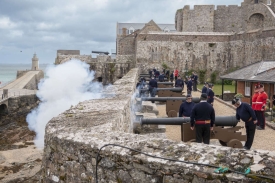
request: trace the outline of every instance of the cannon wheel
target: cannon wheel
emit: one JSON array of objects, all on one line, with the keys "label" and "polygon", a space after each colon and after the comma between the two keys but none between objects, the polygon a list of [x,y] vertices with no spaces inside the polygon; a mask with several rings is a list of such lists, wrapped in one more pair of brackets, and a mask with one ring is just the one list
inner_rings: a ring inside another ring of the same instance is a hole
[{"label": "cannon wheel", "polygon": [[170,110],[168,113],[168,117],[177,117],[177,111],[174,110]]},{"label": "cannon wheel", "polygon": [[239,140],[235,139],[231,139],[227,144],[228,147],[237,148],[242,148],[243,146],[241,142]]},{"label": "cannon wheel", "polygon": [[187,142],[196,142],[196,139],[192,139]]},{"label": "cannon wheel", "polygon": [[223,146],[227,146],[227,143],[221,140],[219,140],[219,143]]}]

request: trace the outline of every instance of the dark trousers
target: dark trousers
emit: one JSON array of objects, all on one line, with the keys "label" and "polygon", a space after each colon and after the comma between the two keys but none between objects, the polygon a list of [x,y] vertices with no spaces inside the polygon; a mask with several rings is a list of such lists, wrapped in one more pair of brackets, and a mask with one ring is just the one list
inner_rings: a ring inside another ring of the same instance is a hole
[{"label": "dark trousers", "polygon": [[[149,87],[150,97],[155,97],[157,90],[157,88],[153,87]],[[154,103],[153,101],[152,103]]]},{"label": "dark trousers", "polygon": [[178,76],[175,76],[175,82],[177,80]]},{"label": "dark trousers", "polygon": [[191,96],[192,90],[187,89],[187,94],[190,94]]},{"label": "dark trousers", "polygon": [[209,144],[210,142],[210,124],[204,124],[206,125],[202,124],[204,125],[198,124],[200,125],[195,125],[196,133],[196,142],[199,143],[203,142],[205,144]]},{"label": "dark trousers", "polygon": [[197,81],[193,81],[193,91],[197,91]]},{"label": "dark trousers", "polygon": [[[245,143],[245,146],[249,149],[250,149],[253,143],[255,132],[256,128],[256,124],[252,124],[254,125],[246,125],[245,128],[246,128],[247,140]],[[251,123],[253,123],[252,121]]]},{"label": "dark trousers", "polygon": [[258,123],[257,121],[257,126],[259,126],[264,129],[265,127],[265,122],[266,124],[265,120],[264,111],[255,111],[255,112],[257,119]]}]

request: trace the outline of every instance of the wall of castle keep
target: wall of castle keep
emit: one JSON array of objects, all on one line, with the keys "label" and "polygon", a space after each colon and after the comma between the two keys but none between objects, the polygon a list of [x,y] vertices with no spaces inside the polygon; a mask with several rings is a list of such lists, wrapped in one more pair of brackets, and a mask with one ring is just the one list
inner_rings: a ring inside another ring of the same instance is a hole
[{"label": "wall of castle keep", "polygon": [[[134,93],[139,70],[134,68],[121,79],[117,81],[103,93],[107,98],[86,101],[82,102],[49,121],[46,127],[44,155],[42,162],[41,181],[46,182],[81,182],[86,183],[95,182],[95,169],[97,153],[101,147],[107,144],[116,144],[135,149],[154,156],[163,157],[185,161],[196,162],[207,164],[223,166],[233,170],[244,171],[244,167],[251,167],[252,173],[263,174],[266,176],[275,176],[275,167],[274,152],[262,151],[247,151],[218,146],[177,142],[166,139],[159,133],[146,134],[142,135],[133,134],[131,128],[132,124],[131,120],[131,99]],[[165,182],[169,183],[180,182],[203,182],[207,183],[214,182],[252,182],[256,180],[233,173],[217,174],[213,173],[215,168],[199,165],[189,164],[158,159],[146,156],[123,148],[112,146],[108,146],[102,149],[98,166],[98,183],[112,182],[132,183]],[[261,178],[256,181],[264,181]]]},{"label": "wall of castle keep", "polygon": [[267,1],[263,1],[257,4],[248,1],[243,2],[241,6],[234,5],[224,6],[217,6],[215,10],[215,5],[195,5],[191,11],[190,6],[185,6],[177,11],[175,16],[175,20],[176,30],[180,32],[236,32],[247,31],[257,29],[265,29],[275,26],[275,1],[273,0],[272,1],[271,5],[267,5]]}]

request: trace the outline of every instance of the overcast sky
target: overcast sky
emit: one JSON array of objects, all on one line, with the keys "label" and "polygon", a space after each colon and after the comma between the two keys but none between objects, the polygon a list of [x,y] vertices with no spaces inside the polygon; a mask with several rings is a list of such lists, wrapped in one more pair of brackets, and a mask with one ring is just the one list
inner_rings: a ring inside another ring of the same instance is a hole
[{"label": "overcast sky", "polygon": [[81,54],[91,54],[91,50],[106,51],[110,51],[115,48],[116,32],[116,22],[127,23],[146,23],[153,19],[157,23],[169,23],[174,24],[174,18],[177,9],[181,9],[185,4],[190,6],[202,4],[225,5],[231,4],[240,5],[243,0],[148,0],[0,0],[0,63],[30,63],[34,52],[36,52],[39,59],[40,63],[54,63],[57,49],[75,49],[80,50]]}]

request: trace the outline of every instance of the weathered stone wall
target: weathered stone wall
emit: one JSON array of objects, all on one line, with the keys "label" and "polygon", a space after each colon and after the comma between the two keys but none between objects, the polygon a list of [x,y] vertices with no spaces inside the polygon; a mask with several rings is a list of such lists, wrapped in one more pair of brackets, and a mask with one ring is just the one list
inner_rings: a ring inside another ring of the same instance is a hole
[{"label": "weathered stone wall", "polygon": [[17,79],[27,73],[29,70],[25,70],[23,71],[17,71],[17,78],[16,76]]},{"label": "weathered stone wall", "polygon": [[[182,28],[178,27],[177,31],[188,32],[214,32],[214,10],[215,6],[213,5],[195,5],[194,8],[194,10],[190,10],[190,6],[185,6],[183,9],[182,13],[183,19],[182,17],[183,22],[182,24]],[[178,14],[179,16],[182,14]],[[178,19],[182,19],[175,17]]]},{"label": "weathered stone wall", "polygon": [[135,52],[135,34],[131,34],[133,35],[123,36],[119,36],[117,39],[117,55],[134,54]]},{"label": "weathered stone wall", "polygon": [[[179,143],[169,140],[161,138],[159,134],[151,134],[137,135],[132,133],[131,124],[131,99],[133,95],[138,75],[138,69],[133,69],[104,92],[109,98],[88,101],[82,102],[54,118],[47,125],[46,130],[44,154],[42,168],[42,182],[95,182],[95,173],[96,157],[99,149],[106,144],[116,144],[135,149],[154,156],[162,157],[199,163],[228,167],[234,170],[243,172],[245,168],[250,166],[253,173],[265,174],[267,176],[274,176],[275,168],[274,152],[262,151],[247,151],[234,149],[226,147],[199,144]],[[251,179],[235,173],[217,174],[213,173],[216,168],[211,167],[177,162],[157,159],[146,156],[142,154],[118,147],[109,146],[102,149],[98,168],[98,181],[103,183],[108,182],[137,182],[141,183],[154,182],[158,183],[163,182],[222,182],[226,181],[239,182],[263,181],[263,179]]]},{"label": "weathered stone wall", "polygon": [[275,53],[274,49],[275,41],[274,34],[275,36],[275,29],[266,29],[268,30],[246,32],[242,34],[218,33],[172,33],[168,34],[166,33],[152,32],[148,34],[139,34],[137,38],[137,42],[136,61],[138,65],[143,67],[142,72],[147,72],[147,68],[157,67],[161,68],[161,63],[166,63],[171,68],[178,67],[179,71],[184,71],[185,69],[202,70],[208,70],[208,77],[211,72],[218,71],[221,75],[228,69],[236,67],[241,67],[263,60],[275,60]]},{"label": "weathered stone wall", "polygon": [[229,5],[231,6],[217,6],[217,8],[215,11],[215,16],[214,23],[215,29],[214,27],[215,32],[239,32],[242,30],[243,26],[243,19],[241,7],[237,6]]},{"label": "weathered stone wall", "polygon": [[24,89],[35,90],[39,89],[38,88],[38,84],[43,77],[44,79],[44,72],[41,70],[40,69],[39,73],[34,76],[24,87]]},{"label": "weathered stone wall", "polygon": [[[224,6],[217,6],[216,11],[214,5],[200,5],[194,6],[194,10],[190,10],[190,6],[186,6],[181,10],[177,10],[175,18],[176,30],[183,32],[236,32],[247,31],[257,29],[266,29],[275,26],[275,21],[274,6],[275,2],[272,0],[274,2],[270,5],[267,5],[267,2],[257,4],[249,2],[242,3],[241,6],[234,5]],[[178,22],[182,19],[182,23]]]},{"label": "weathered stone wall", "polygon": [[23,95],[25,96],[11,97],[8,100],[8,105],[7,110],[1,111],[0,112],[0,150],[16,148],[16,145],[11,145],[17,142],[23,142],[33,140],[34,136],[35,136],[35,132],[31,131],[28,129],[28,125],[26,121],[26,117],[29,112],[38,105],[39,101],[39,99],[35,96],[37,95]]}]

